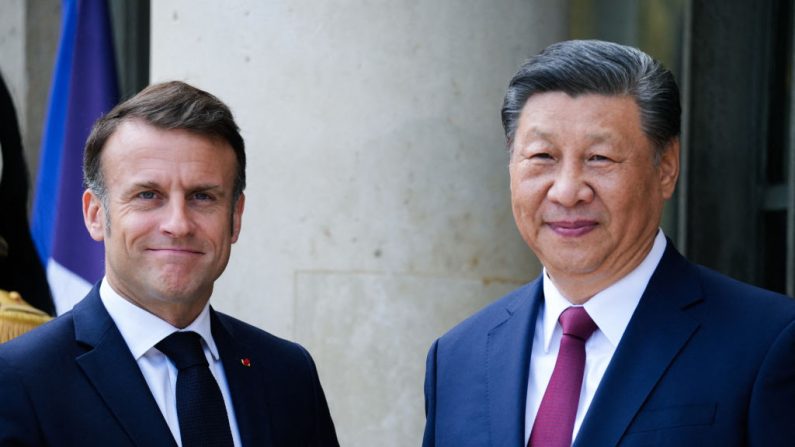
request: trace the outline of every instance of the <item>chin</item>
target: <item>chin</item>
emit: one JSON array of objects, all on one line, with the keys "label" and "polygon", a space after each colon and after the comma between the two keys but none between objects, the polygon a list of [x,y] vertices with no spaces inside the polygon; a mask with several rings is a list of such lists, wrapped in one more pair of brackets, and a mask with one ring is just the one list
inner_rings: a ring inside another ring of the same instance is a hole
[{"label": "chin", "polygon": [[180,303],[195,301],[200,294],[201,287],[192,284],[167,282],[161,284],[158,291],[164,300],[167,300],[171,302]]},{"label": "chin", "polygon": [[571,253],[561,256],[559,251],[558,255],[551,258],[547,258],[547,262],[541,262],[546,266],[548,270],[568,274],[588,274],[597,271],[598,263],[591,259],[584,258],[582,254],[575,253]]}]

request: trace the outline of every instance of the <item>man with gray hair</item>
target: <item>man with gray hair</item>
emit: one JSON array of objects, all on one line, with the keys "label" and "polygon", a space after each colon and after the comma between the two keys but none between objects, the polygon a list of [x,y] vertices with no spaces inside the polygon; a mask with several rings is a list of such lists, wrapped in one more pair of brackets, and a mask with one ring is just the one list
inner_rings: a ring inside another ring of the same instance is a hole
[{"label": "man with gray hair", "polygon": [[211,94],[177,81],[150,86],[116,107],[95,124],[87,142],[84,157],[85,190],[82,205],[85,226],[92,238],[105,244],[105,276],[72,311],[0,347],[0,446],[204,446],[338,446],[334,428],[314,363],[305,349],[212,309],[209,304],[215,282],[225,268],[240,233],[246,179],[244,142],[228,107]]},{"label": "man with gray hair", "polygon": [[744,284],[692,263],[681,256],[659,228],[664,202],[672,196],[679,173],[680,102],[678,88],[670,71],[636,48],[600,41],[558,42],[528,60],[511,80],[501,113],[510,155],[509,170],[513,214],[522,237],[544,266],[541,276],[481,310],[435,341],[428,354],[425,386],[426,408],[425,447],[506,446],[560,447],[565,446],[795,446],[795,300]]}]

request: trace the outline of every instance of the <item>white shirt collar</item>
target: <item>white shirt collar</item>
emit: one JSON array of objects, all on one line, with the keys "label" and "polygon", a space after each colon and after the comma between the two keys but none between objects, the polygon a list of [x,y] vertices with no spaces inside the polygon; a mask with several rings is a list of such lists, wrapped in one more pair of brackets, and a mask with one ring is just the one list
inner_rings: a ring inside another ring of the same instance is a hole
[{"label": "white shirt collar", "polygon": [[[583,306],[601,331],[606,337],[613,347],[617,347],[649,281],[663,255],[667,242],[661,228],[657,233],[651,250],[640,264],[631,272],[619,280],[590,298]],[[573,305],[560,292],[548,276],[544,268],[542,278],[544,296],[543,317],[544,349],[548,353],[553,333],[557,325],[559,316],[564,310]]]},{"label": "white shirt collar", "polygon": [[199,334],[215,360],[219,359],[218,349],[212,336],[209,306],[209,301],[195,320],[184,329],[177,328],[153,314],[123,298],[112,288],[106,278],[103,278],[99,290],[101,300],[117,327],[136,361],[137,361],[163,339],[174,332],[181,331],[193,331]]}]

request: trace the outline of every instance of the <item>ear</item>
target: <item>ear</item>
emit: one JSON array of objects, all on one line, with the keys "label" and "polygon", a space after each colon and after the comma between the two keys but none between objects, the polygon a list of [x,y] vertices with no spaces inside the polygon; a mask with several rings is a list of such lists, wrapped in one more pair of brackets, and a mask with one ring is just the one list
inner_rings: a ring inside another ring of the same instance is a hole
[{"label": "ear", "polygon": [[103,241],[105,234],[105,222],[106,224],[105,212],[100,200],[91,190],[87,189],[83,192],[82,201],[82,206],[84,223],[92,239],[96,241]]},{"label": "ear", "polygon": [[659,164],[658,170],[660,178],[661,190],[663,198],[667,200],[671,198],[674,192],[679,174],[680,166],[680,140],[676,138],[668,144],[661,154]]},{"label": "ear", "polygon": [[234,206],[232,214],[232,233],[231,242],[234,243],[237,241],[240,233],[242,221],[242,214],[244,209],[245,199],[245,194],[241,193],[241,194]]}]

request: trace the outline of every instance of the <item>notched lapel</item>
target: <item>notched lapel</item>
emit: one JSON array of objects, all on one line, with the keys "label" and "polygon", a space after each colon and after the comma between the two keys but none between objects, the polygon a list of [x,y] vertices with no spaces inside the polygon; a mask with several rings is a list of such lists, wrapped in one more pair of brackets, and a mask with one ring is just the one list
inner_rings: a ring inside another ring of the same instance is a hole
[{"label": "notched lapel", "polygon": [[488,401],[491,445],[496,446],[523,445],[525,404],[529,370],[529,363],[535,324],[539,307],[543,299],[541,280],[539,279],[527,286],[525,294],[514,301],[506,308],[506,319],[498,324],[488,333],[487,348],[487,397]]},{"label": "notched lapel", "polygon": [[77,340],[89,346],[89,350],[76,358],[77,363],[134,444],[140,446],[167,446],[176,447],[176,443],[151,393],[139,368],[122,337],[99,299],[97,285],[92,291],[74,310],[74,321]]},{"label": "notched lapel", "polygon": [[227,327],[220,320],[212,310],[212,327],[213,337],[218,347],[233,402],[236,420],[242,444],[248,446],[269,446],[273,444],[268,405],[270,401],[267,397],[267,390],[264,389],[262,375],[264,366],[252,357],[253,352],[237,342]]},{"label": "notched lapel", "polygon": [[701,300],[701,291],[693,268],[673,247],[669,240],[668,246],[661,262],[651,279],[599,386],[574,444],[576,447],[617,445],[645,401],[666,370],[696,332],[700,324],[696,314],[692,310]]}]

